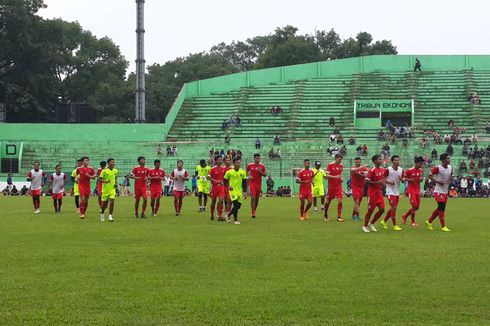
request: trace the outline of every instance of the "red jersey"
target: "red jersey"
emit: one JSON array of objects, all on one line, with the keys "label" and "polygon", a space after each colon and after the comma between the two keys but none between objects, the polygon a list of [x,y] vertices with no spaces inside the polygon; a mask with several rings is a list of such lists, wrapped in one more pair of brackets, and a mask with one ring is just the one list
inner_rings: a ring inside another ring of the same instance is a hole
[{"label": "red jersey", "polygon": [[146,188],[147,183],[146,180],[150,170],[146,167],[135,166],[137,167],[133,168],[132,173],[135,177],[138,177],[138,179],[135,179],[135,183],[134,185],[135,189],[139,189]]},{"label": "red jersey", "polygon": [[300,186],[300,193],[304,194],[307,193],[311,193],[312,191],[312,182],[314,174],[313,170],[309,169],[304,169],[300,170],[297,176],[297,178],[301,181],[308,181],[305,183],[301,183]]},{"label": "red jersey", "polygon": [[[326,170],[330,175],[335,176],[341,176],[343,169],[343,164],[339,163],[332,162],[327,165],[327,169]],[[342,187],[342,183],[341,179],[330,179],[329,177],[328,182],[328,188],[337,189],[341,189]]]},{"label": "red jersey", "polygon": [[[97,172],[97,176],[100,177],[101,173],[103,169],[104,168],[99,167],[101,168],[98,168]],[[101,185],[102,183],[103,182],[99,179],[97,182],[97,185]]]},{"label": "red jersey", "polygon": [[417,179],[414,181],[408,181],[408,185],[407,192],[411,194],[420,194],[421,192],[420,183],[423,177],[423,170],[419,168],[413,167],[405,171],[405,177],[408,179]]},{"label": "red jersey", "polygon": [[150,189],[153,191],[157,191],[162,189],[162,180],[165,176],[165,171],[162,169],[161,168],[157,169],[153,168],[155,169],[150,169],[148,172],[148,176],[151,177],[159,177],[162,179],[150,179]]},{"label": "red jersey", "polygon": [[[361,169],[356,172],[357,173],[351,172],[351,188],[354,192],[354,190],[358,190],[359,192],[363,192],[364,190],[365,181],[366,177],[365,173],[368,169],[365,167],[361,167]],[[364,174],[362,175],[357,175],[359,174]],[[355,166],[352,168],[356,168]]]},{"label": "red jersey", "polygon": [[214,166],[209,173],[210,178],[212,179],[211,182],[214,185],[219,185],[217,184],[223,185],[224,183],[224,176],[225,174],[228,170],[229,169],[223,166],[217,167],[219,166]]},{"label": "red jersey", "polygon": [[87,174],[91,176],[95,176],[95,170],[91,167],[80,167],[78,168],[77,169],[77,174],[79,178],[78,184],[79,188],[90,189],[90,184],[91,178],[88,177]]},{"label": "red jersey", "polygon": [[[373,182],[382,180],[383,179],[387,176],[387,169],[379,167],[380,168],[372,167],[368,172],[368,173],[365,179]],[[378,183],[374,184],[370,183],[368,185],[368,194],[371,198],[372,194],[382,193],[382,183]]]},{"label": "red jersey", "polygon": [[249,179],[249,184],[252,184],[257,186],[261,186],[262,184],[262,175],[257,171],[261,169],[263,173],[266,173],[266,166],[261,163],[257,164],[253,163],[251,163],[247,165],[247,172],[251,177],[250,181]]}]

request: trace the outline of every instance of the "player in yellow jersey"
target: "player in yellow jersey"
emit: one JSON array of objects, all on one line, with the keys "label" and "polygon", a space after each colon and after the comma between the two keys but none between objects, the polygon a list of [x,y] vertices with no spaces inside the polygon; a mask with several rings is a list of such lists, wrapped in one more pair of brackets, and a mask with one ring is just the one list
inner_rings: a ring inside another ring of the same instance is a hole
[{"label": "player in yellow jersey", "polygon": [[73,194],[75,198],[75,202],[76,208],[77,213],[80,213],[79,196],[79,191],[77,175],[77,169],[82,166],[83,161],[84,160],[81,159],[77,160],[77,165],[71,174],[71,179],[74,185],[73,188]]},{"label": "player in yellow jersey", "polygon": [[109,221],[112,222],[114,221],[113,217],[114,205],[116,194],[117,181],[118,171],[115,167],[115,161],[112,157],[107,160],[107,167],[103,169],[99,177],[102,184],[102,200],[103,204],[100,218],[101,222],[105,221],[104,213],[109,205]]},{"label": "player in yellow jersey", "polygon": [[196,166],[195,174],[197,178],[198,199],[199,205],[199,212],[204,212],[206,207],[208,196],[210,193],[210,183],[208,179],[208,176],[211,170],[211,166],[207,165],[206,161],[203,159],[200,160],[200,164]]},{"label": "player in yellow jersey", "polygon": [[313,200],[314,212],[318,212],[317,203],[317,198],[320,198],[321,204],[321,208],[322,212],[324,209],[325,193],[323,179],[327,179],[325,170],[321,169],[321,162],[316,160],[315,165],[315,166],[312,170],[314,174],[313,181]]},{"label": "player in yellow jersey", "polygon": [[234,224],[241,224],[238,220],[238,212],[241,206],[243,201],[247,196],[247,174],[245,170],[240,168],[241,164],[241,160],[237,157],[233,159],[233,168],[229,170],[225,173],[224,180],[226,186],[227,184],[229,188],[230,198],[232,202],[232,208],[229,214],[226,218],[227,222],[229,222],[231,216],[234,216]]}]

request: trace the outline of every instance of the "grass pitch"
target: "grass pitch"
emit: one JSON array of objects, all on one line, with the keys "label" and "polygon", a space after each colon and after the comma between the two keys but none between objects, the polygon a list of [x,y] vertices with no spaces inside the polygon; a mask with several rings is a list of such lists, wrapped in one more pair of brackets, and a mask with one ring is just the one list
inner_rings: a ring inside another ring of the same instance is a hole
[{"label": "grass pitch", "polygon": [[[133,218],[133,199],[116,198],[115,223],[99,223],[96,200],[91,199],[87,219],[82,222],[74,211],[72,198],[65,198],[62,215],[52,213],[51,198],[43,198],[40,215],[33,215],[30,198],[0,198],[0,324],[161,325],[413,325],[490,324],[490,199],[457,199],[449,201],[446,220],[453,233],[441,233],[438,219],[434,223],[436,231],[431,232],[422,227],[415,229],[405,226],[402,232],[380,230],[377,234],[362,234],[360,222],[350,222],[351,198],[344,202],[345,223],[323,222],[320,214],[311,212],[309,222],[299,222],[297,198],[262,199],[256,220],[251,219],[248,199],[241,211],[241,226],[209,221],[209,211],[198,214],[196,198],[185,198],[182,217],[174,217],[171,199],[164,199],[159,217],[142,220]],[[433,200],[423,200],[417,219],[421,225],[435,205]],[[403,199],[398,216],[408,208],[408,199]]]}]

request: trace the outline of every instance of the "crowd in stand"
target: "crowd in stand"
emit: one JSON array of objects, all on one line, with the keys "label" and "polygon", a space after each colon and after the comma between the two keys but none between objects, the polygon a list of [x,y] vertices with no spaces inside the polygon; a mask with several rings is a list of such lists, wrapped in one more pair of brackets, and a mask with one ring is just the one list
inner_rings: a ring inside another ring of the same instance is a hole
[{"label": "crowd in stand", "polygon": [[472,104],[481,104],[481,99],[479,95],[478,95],[476,91],[475,91],[471,93],[468,99],[468,101]]},{"label": "crowd in stand", "polygon": [[271,111],[271,115],[273,116],[277,116],[283,112],[283,109],[279,106],[273,106],[270,111]]},{"label": "crowd in stand", "polygon": [[237,127],[241,127],[241,121],[240,117],[236,115],[232,115],[230,118],[223,120],[221,129],[224,130],[228,129],[228,128],[233,126]]},{"label": "crowd in stand", "polygon": [[[490,194],[490,179],[485,183],[479,176],[475,177],[471,176],[457,176],[459,177],[454,177],[449,187],[449,197],[483,197],[488,198]],[[424,184],[424,190],[423,195],[426,197],[431,197],[435,188],[435,184],[427,178]]]}]

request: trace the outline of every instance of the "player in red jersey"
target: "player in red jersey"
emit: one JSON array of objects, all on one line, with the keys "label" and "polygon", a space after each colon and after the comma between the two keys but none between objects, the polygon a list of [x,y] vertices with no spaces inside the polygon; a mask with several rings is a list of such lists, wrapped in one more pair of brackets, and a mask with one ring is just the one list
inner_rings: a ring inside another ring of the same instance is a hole
[{"label": "player in red jersey", "polygon": [[414,158],[415,166],[405,171],[405,177],[408,183],[407,193],[409,197],[411,207],[406,213],[402,215],[402,221],[405,225],[409,214],[411,217],[411,225],[414,227],[419,227],[415,220],[416,211],[419,209],[421,200],[421,189],[420,184],[423,178],[423,171],[422,167],[424,163],[424,159],[420,156]]},{"label": "player in red jersey", "polygon": [[82,157],[82,167],[77,168],[76,175],[78,179],[78,183],[80,198],[80,215],[81,219],[85,219],[85,214],[88,207],[88,202],[90,197],[91,189],[91,180],[97,178],[97,176],[94,169],[89,166],[89,157]]},{"label": "player in red jersey", "polygon": [[163,191],[162,186],[162,181],[165,177],[165,171],[160,168],[162,162],[157,158],[154,162],[154,169],[150,169],[148,173],[148,177],[150,181],[150,196],[151,200],[150,204],[152,211],[152,216],[156,218],[160,205],[160,199]]},{"label": "player in red jersey", "polygon": [[[296,179],[296,183],[300,184],[299,194],[300,204],[300,220],[303,221],[308,219],[307,211],[311,208],[312,204],[313,191],[312,190],[312,185],[314,173],[310,168],[311,163],[309,159],[304,159],[304,168],[299,171]],[[308,202],[305,208],[305,199]]]},{"label": "player in red jersey", "polygon": [[[141,156],[137,159],[139,165],[134,168],[133,169],[129,177],[135,180],[134,186],[135,200],[135,217],[146,218],[145,213],[147,205],[147,181],[149,170],[145,165],[145,157]],[[143,199],[141,215],[138,214],[140,201],[141,197]]]},{"label": "player in red jersey", "polygon": [[434,193],[434,198],[437,203],[437,208],[433,212],[430,218],[424,222],[426,226],[430,231],[434,231],[433,230],[432,222],[438,217],[442,228],[441,230],[445,232],[450,232],[451,230],[446,226],[445,219],[445,213],[446,205],[448,197],[448,190],[453,174],[453,169],[450,164],[450,158],[449,154],[445,153],[440,155],[440,159],[441,163],[433,168],[427,177],[435,184]]},{"label": "player in red jersey", "polygon": [[[232,203],[230,195],[229,185],[225,183],[223,187],[224,187],[224,193],[225,213],[225,217],[229,218],[228,217],[232,207]],[[224,160],[224,166],[225,172],[224,170],[225,175],[227,171],[233,169],[231,165],[231,161],[230,157],[226,156]]]},{"label": "player in red jersey", "polygon": [[264,164],[260,163],[261,159],[260,154],[256,153],[258,154],[254,154],[254,163],[247,164],[247,172],[249,179],[249,188],[251,200],[251,206],[252,218],[256,218],[256,211],[259,203],[259,199],[261,195],[262,181],[262,177],[266,177],[266,168]]},{"label": "player in red jersey", "polygon": [[351,169],[351,185],[352,195],[354,202],[354,206],[352,216],[352,220],[360,221],[361,219],[359,214],[359,210],[364,194],[364,190],[365,180],[368,170],[366,165],[361,165],[361,158],[357,156],[354,160],[355,164]]},{"label": "player in red jersey", "polygon": [[[381,155],[375,155],[371,158],[374,165],[368,172],[366,177],[366,181],[368,185],[368,210],[365,216],[364,225],[361,229],[368,234],[370,231],[377,232],[377,230],[375,227],[375,223],[381,216],[384,213],[385,207],[384,199],[382,191],[382,186],[386,179],[386,169],[382,168],[381,166],[383,162]],[[370,224],[369,222],[370,218],[377,206],[378,210]]]},{"label": "player in red jersey", "polygon": [[98,176],[97,185],[97,191],[99,207],[100,207],[99,213],[102,213],[103,204],[102,197],[102,182],[100,178],[101,173],[102,171],[106,166],[106,161],[101,161],[100,164],[100,166],[97,171],[97,178]]},{"label": "player in red jersey", "polygon": [[328,222],[328,209],[330,204],[332,200],[336,198],[338,202],[337,209],[337,222],[345,222],[342,218],[343,191],[342,186],[343,179],[342,177],[343,165],[341,164],[343,157],[341,154],[336,154],[334,162],[328,164],[326,171],[327,173],[328,185],[327,196],[325,204],[324,220]]},{"label": "player in red jersey", "polygon": [[224,221],[223,216],[222,218],[223,210],[225,193],[224,182],[224,175],[228,169],[223,166],[223,158],[219,156],[215,158],[215,165],[209,173],[208,178],[211,182],[212,187],[211,192],[211,199],[212,199],[210,208],[211,214],[211,220],[214,220],[214,213],[216,206],[217,201],[217,211],[218,221]]}]

